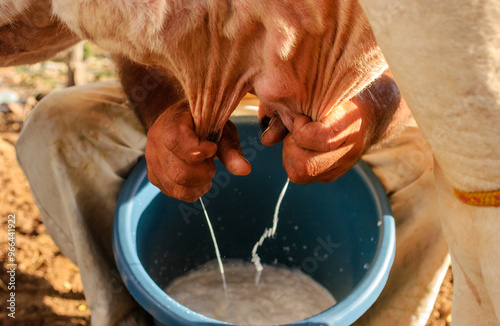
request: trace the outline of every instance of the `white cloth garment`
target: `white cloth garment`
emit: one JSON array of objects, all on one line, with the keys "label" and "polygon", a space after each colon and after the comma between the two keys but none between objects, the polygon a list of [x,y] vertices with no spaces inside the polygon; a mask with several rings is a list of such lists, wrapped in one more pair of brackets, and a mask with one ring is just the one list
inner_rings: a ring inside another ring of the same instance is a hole
[{"label": "white cloth garment", "polygon": [[[16,147],[19,162],[27,177],[47,231],[62,252],[79,267],[93,326],[132,325],[148,325],[147,316],[128,293],[122,284],[114,262],[112,251],[112,228],[115,208],[120,189],[128,174],[143,154],[146,141],[145,131],[134,114],[118,82],[100,82],[54,92],[42,100],[27,118]],[[410,125],[403,133],[364,156],[384,185],[390,198],[396,222],[397,244],[395,261],[386,287],[377,302],[356,324],[361,325],[424,326],[432,309],[438,290],[449,264],[446,242],[443,238],[439,221],[433,214],[432,199],[435,195],[432,154],[417,128]],[[257,100],[244,98],[235,115],[256,115]]]}]

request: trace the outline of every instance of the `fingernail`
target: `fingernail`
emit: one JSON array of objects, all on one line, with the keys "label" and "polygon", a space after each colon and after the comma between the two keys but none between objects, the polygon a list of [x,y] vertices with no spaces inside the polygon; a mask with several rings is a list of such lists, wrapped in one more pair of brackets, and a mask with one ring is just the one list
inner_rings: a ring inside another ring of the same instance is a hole
[{"label": "fingernail", "polygon": [[270,130],[272,126],[275,122],[278,118],[279,120],[279,115],[276,113],[278,112],[274,112],[272,117],[270,118],[269,119],[268,125],[266,129],[262,131],[261,132],[260,138],[262,139],[262,138],[266,132]]},{"label": "fingernail", "polygon": [[265,116],[260,120],[259,125],[260,123],[260,129],[262,133],[266,130],[268,129],[270,121],[271,121],[271,117]]},{"label": "fingernail", "polygon": [[250,165],[250,163],[246,157],[242,154],[240,154],[240,157],[243,159]]}]

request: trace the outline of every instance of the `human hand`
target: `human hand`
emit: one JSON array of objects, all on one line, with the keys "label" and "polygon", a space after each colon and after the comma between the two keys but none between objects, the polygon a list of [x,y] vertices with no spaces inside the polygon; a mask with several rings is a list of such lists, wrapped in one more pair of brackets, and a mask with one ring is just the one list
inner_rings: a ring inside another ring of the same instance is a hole
[{"label": "human hand", "polygon": [[219,144],[200,139],[195,133],[192,115],[186,102],[182,101],[170,107],[161,114],[148,131],[145,155],[147,163],[149,181],[168,196],[186,201],[193,202],[210,190],[212,183],[211,181],[216,171],[214,162],[215,154],[232,174],[245,175],[251,172],[250,165],[243,155],[235,125],[230,120],[226,123]]},{"label": "human hand", "polygon": [[283,140],[283,165],[291,181],[296,183],[331,182],[339,177],[354,165],[360,158],[363,153],[373,145],[390,135],[401,131],[411,115],[405,102],[401,97],[390,72],[386,71],[383,76],[376,81],[365,90],[352,99],[331,110],[328,115],[318,122],[314,122],[308,117],[300,114],[293,117],[287,112],[283,110],[274,110],[272,106],[263,102],[259,108],[259,120],[264,131],[261,137],[262,143],[267,146],[275,144]]},{"label": "human hand", "polygon": [[[321,121],[315,122],[305,115],[298,115],[293,118],[292,126],[287,129],[278,115],[274,114],[267,129],[262,135],[261,140],[263,144],[269,146],[283,140],[283,165],[291,181],[295,183],[330,182],[336,179],[353,166],[359,159],[365,146],[363,131],[361,112],[357,105],[350,101],[337,107]],[[292,130],[288,134],[288,129]]]}]

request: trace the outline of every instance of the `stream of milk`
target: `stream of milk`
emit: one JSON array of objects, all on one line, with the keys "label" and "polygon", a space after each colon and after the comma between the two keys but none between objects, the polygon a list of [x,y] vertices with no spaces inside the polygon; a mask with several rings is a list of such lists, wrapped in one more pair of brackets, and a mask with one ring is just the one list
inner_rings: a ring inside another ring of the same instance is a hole
[{"label": "stream of milk", "polygon": [[257,272],[255,278],[255,284],[257,285],[260,279],[261,273],[263,269],[260,258],[257,253],[258,248],[262,245],[265,239],[270,237],[274,237],[276,232],[278,221],[278,215],[281,204],[289,184],[290,180],[288,177],[287,180],[279,196],[275,209],[273,219],[273,224],[272,228],[266,228],[263,234],[254,246],[252,250],[252,258],[251,260],[254,264]]},{"label": "stream of milk", "polygon": [[227,285],[225,275],[223,264],[221,258],[221,257],[216,239],[211,222],[206,209],[203,202],[202,198],[200,196],[200,202],[206,218],[214,245],[218,264],[222,280],[224,290],[225,298],[227,303],[229,302],[227,289]]}]

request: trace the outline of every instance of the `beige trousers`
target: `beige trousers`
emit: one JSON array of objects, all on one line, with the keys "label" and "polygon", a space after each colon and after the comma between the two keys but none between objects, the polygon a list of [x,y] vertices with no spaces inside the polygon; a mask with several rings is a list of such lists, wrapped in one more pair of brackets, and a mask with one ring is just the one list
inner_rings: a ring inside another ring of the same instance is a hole
[{"label": "beige trousers", "polygon": [[[100,82],[54,92],[42,100],[28,117],[16,146],[19,162],[27,177],[47,231],[62,252],[79,267],[93,326],[128,325],[147,325],[150,321],[124,288],[114,262],[112,251],[112,227],[116,202],[123,182],[144,152],[146,138],[144,130],[130,107],[118,82]],[[432,154],[417,128],[410,125],[402,134],[364,156],[384,185],[390,198],[396,222],[397,242],[395,261],[386,287],[377,301],[356,325],[425,325],[433,306],[440,286],[449,264],[447,248],[438,219],[433,214],[433,199],[435,195]],[[256,114],[256,100],[244,99],[234,114]]]}]

